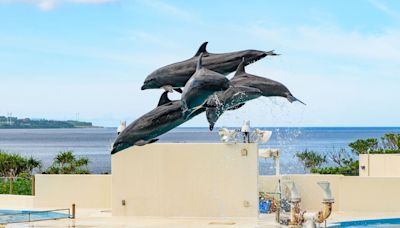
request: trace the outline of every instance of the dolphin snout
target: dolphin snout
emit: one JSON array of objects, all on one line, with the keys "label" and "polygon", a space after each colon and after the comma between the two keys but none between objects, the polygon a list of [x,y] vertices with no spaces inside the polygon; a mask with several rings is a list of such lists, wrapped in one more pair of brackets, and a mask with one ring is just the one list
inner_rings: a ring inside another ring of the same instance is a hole
[{"label": "dolphin snout", "polygon": [[141,90],[145,90],[146,88],[146,86],[144,84],[141,88]]},{"label": "dolphin snout", "polygon": [[304,105],[307,105],[305,103],[295,97],[291,94],[287,94],[286,98],[287,98],[290,103],[292,103],[296,101]]},{"label": "dolphin snout", "polygon": [[274,52],[276,51],[272,50],[270,51],[265,51],[263,54],[263,55],[268,56],[276,56],[281,55]]}]

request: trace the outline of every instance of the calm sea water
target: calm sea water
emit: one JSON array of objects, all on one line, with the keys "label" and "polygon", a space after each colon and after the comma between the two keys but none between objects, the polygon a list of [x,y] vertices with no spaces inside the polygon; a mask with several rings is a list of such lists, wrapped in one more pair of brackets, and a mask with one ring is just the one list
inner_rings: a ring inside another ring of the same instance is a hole
[{"label": "calm sea water", "polygon": [[[50,166],[54,157],[59,151],[68,150],[72,150],[79,156],[85,156],[89,158],[91,162],[89,167],[93,173],[103,173],[110,172],[111,168],[111,164],[110,147],[116,136],[116,128],[89,128],[87,129],[0,129],[0,149],[5,151],[33,157],[42,160],[44,168]],[[314,150],[323,153],[327,153],[335,149],[348,148],[349,143],[359,139],[374,137],[379,137],[388,132],[400,133],[400,127],[370,127],[366,128],[263,128],[273,131],[272,139],[263,147],[277,148],[281,150],[281,173],[303,173],[304,169],[298,162],[294,156],[297,151],[301,151],[307,149]],[[160,143],[167,142],[195,142],[199,143],[210,142],[219,142],[218,129],[210,133],[207,128],[178,128],[160,137]],[[265,174],[272,174],[274,171],[271,161],[265,161],[264,159],[260,161],[260,173]]]}]

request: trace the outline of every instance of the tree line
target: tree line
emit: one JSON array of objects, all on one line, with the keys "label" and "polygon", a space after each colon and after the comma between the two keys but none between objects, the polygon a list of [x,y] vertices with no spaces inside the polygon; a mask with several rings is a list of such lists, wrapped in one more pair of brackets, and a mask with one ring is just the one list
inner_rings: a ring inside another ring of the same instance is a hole
[{"label": "tree line", "polygon": [[[343,148],[338,151],[334,150],[325,154],[310,150],[305,150],[301,152],[297,152],[295,155],[303,165],[305,170],[312,173],[327,174],[340,174],[352,176],[356,176],[359,175],[359,161],[354,158],[361,154],[365,154],[369,153],[374,154],[381,154],[400,153],[400,134],[392,133],[388,133],[378,139],[378,138],[359,139],[349,144],[350,151]],[[329,162],[334,166],[325,166]]]},{"label": "tree line", "polygon": [[8,153],[4,151],[0,150],[0,176],[5,177],[9,177],[30,176],[34,173],[53,174],[89,174],[90,170],[88,169],[89,159],[85,157],[78,158],[72,150],[66,151],[61,151],[54,157],[52,165],[46,169],[42,170],[42,161],[34,158],[33,156],[27,157],[17,154]]}]

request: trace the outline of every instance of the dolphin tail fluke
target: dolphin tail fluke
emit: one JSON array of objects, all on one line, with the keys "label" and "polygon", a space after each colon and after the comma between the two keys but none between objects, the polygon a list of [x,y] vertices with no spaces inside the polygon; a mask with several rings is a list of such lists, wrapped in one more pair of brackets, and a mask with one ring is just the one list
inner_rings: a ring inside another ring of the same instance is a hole
[{"label": "dolphin tail fluke", "polygon": [[294,95],[289,94],[287,97],[288,100],[290,100],[288,101],[292,103],[296,101],[302,103],[300,104],[307,105],[305,103],[293,96]]}]

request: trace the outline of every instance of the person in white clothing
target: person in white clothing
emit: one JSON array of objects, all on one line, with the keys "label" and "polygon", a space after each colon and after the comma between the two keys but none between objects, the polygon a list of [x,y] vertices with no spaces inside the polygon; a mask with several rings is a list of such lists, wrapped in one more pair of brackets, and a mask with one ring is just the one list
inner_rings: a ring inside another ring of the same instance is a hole
[{"label": "person in white clothing", "polygon": [[247,143],[245,142],[250,143],[250,121],[247,120],[246,122],[245,120],[242,126],[241,131],[243,135],[243,142],[245,143]]}]

